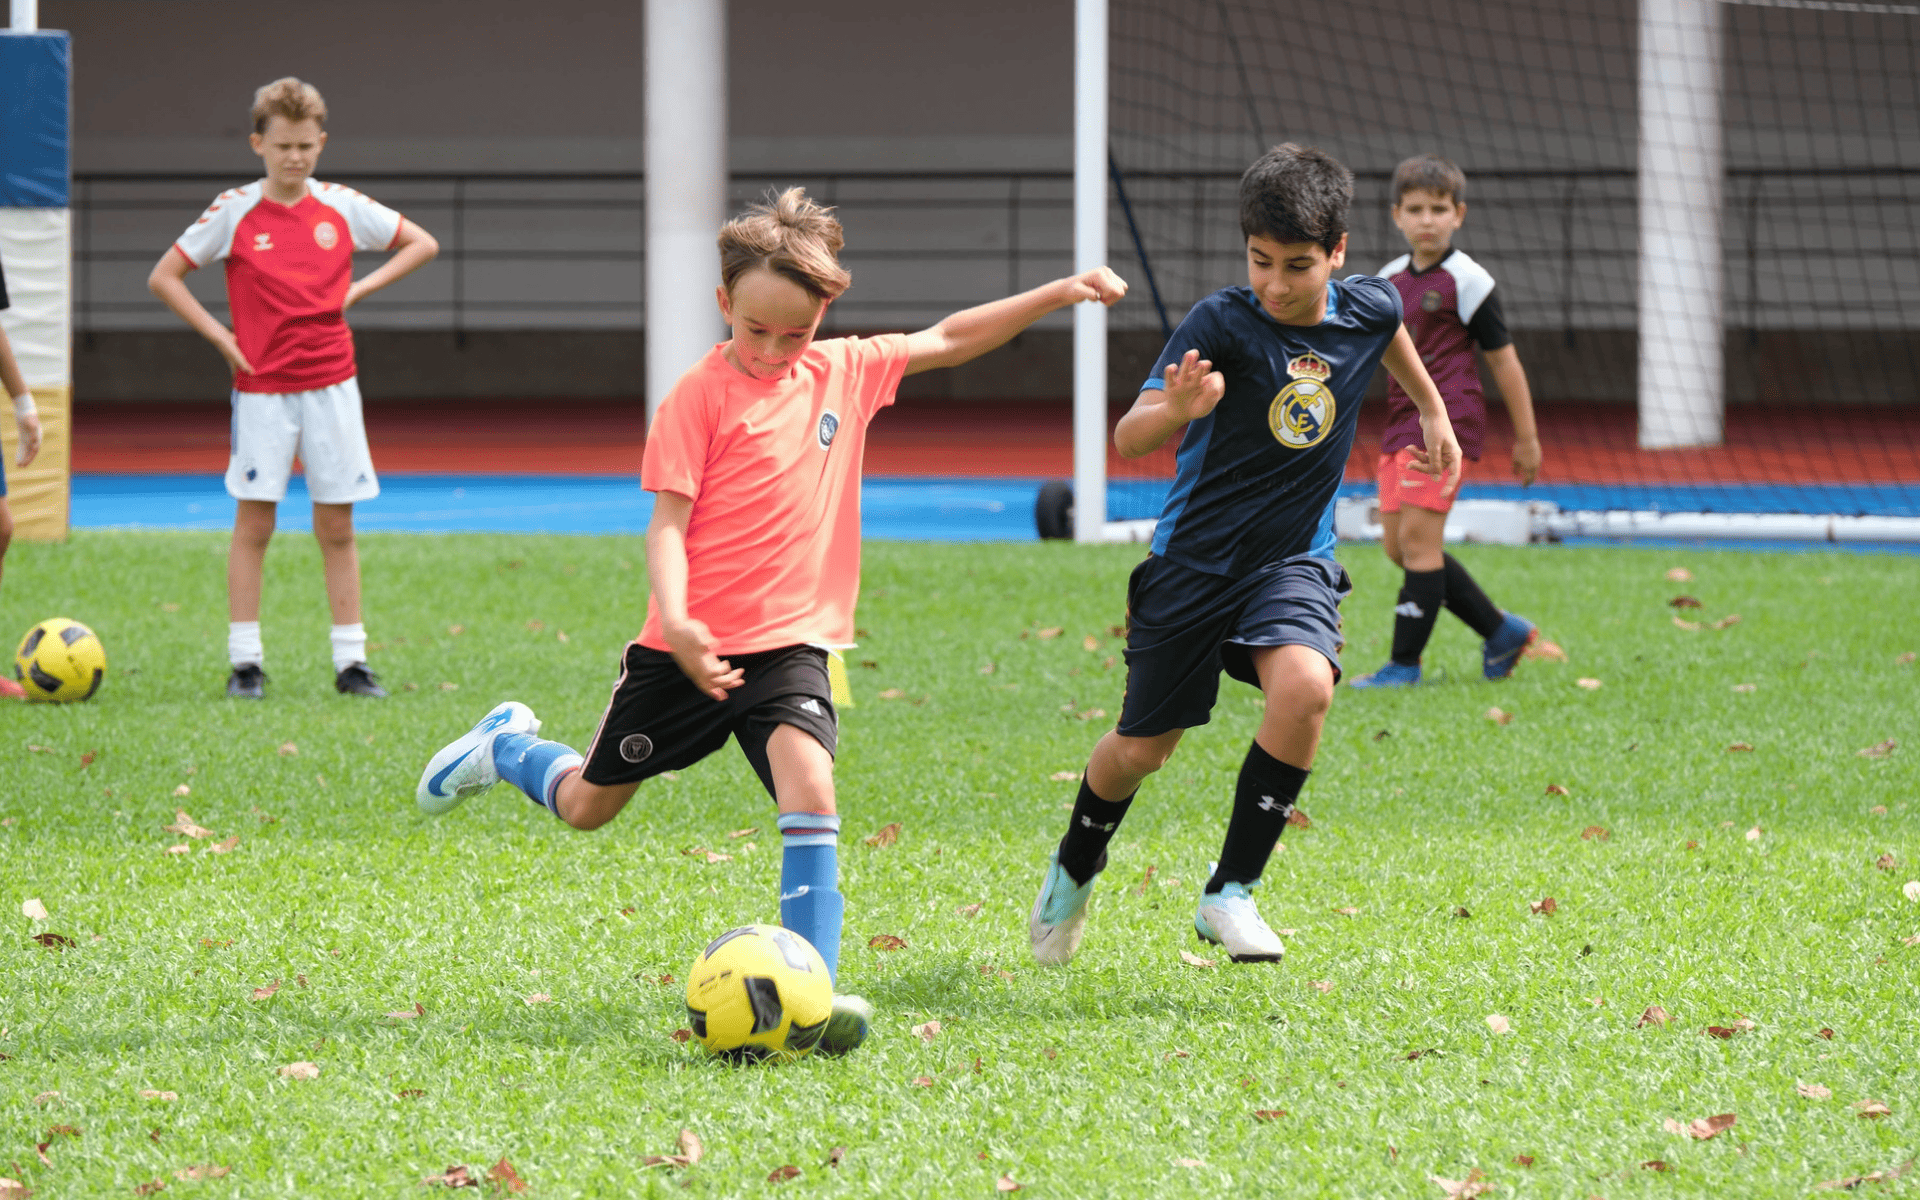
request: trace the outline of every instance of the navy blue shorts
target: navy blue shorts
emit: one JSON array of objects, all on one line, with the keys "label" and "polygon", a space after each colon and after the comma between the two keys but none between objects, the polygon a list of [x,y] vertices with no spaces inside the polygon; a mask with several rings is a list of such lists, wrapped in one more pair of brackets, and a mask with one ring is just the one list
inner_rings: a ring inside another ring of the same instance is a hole
[{"label": "navy blue shorts", "polygon": [[1125,736],[1148,737],[1207,723],[1217,698],[1220,672],[1258,687],[1249,647],[1305,645],[1327,657],[1339,679],[1342,639],[1339,605],[1352,590],[1351,580],[1337,561],[1300,555],[1235,578],[1198,571],[1155,555],[1141,562],[1131,575],[1128,592],[1127,687],[1117,731]]}]

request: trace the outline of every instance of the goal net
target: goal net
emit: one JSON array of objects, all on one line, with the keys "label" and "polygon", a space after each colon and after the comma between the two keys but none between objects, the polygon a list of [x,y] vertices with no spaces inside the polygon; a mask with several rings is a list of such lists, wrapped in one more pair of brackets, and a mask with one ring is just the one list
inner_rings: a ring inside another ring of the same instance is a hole
[{"label": "goal net", "polygon": [[[1283,140],[1320,146],[1352,167],[1356,180],[1346,271],[1375,272],[1408,249],[1389,219],[1391,172],[1404,157],[1437,152],[1466,171],[1469,217],[1453,242],[1490,271],[1535,399],[1546,463],[1538,484],[1523,490],[1510,472],[1511,429],[1490,377],[1488,444],[1461,497],[1525,503],[1530,536],[1920,540],[1920,15],[1920,5],[1784,0],[1725,4],[1706,0],[1461,0],[1309,6],[1210,0],[1110,0],[1111,258],[1135,274],[1137,298],[1112,312],[1113,392],[1132,395],[1170,331],[1200,297],[1246,279],[1236,204],[1238,176],[1255,155]],[[1346,477],[1343,532],[1364,534],[1384,411],[1384,378],[1375,381]],[[1156,516],[1174,470],[1172,449],[1144,461],[1110,463],[1109,516]]]}]

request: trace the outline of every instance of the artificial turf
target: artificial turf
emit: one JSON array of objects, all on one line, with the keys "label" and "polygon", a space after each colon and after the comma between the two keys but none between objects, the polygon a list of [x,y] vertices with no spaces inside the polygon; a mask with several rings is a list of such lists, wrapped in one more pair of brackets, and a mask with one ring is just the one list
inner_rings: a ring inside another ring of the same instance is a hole
[{"label": "artificial turf", "polygon": [[[987,1195],[1014,1184],[1038,1196],[1445,1196],[1437,1183],[1482,1172],[1497,1196],[1803,1196],[1821,1182],[1896,1170],[1920,1153],[1920,913],[1901,885],[1920,876],[1917,557],[1608,549],[1461,549],[1496,600],[1533,617],[1568,656],[1486,684],[1470,634],[1445,617],[1417,691],[1339,694],[1303,805],[1312,828],[1291,831],[1256,897],[1290,949],[1282,965],[1235,965],[1193,938],[1191,915],[1258,712],[1257,692],[1227,681],[1215,716],[1142,791],[1095,894],[1085,946],[1067,970],[1039,970],[1026,952],[1024,917],[1089,749],[1118,706],[1127,547],[870,544],[838,774],[848,918],[840,984],[879,1008],[874,1037],[850,1059],[736,1068],[678,1040],[686,963],[719,930],[774,918],[779,849],[770,804],[733,748],[641,791],[621,819],[591,835],[568,830],[504,787],[439,820],[418,815],[410,797],[424,759],[502,697],[527,700],[556,738],[584,743],[644,606],[644,554],[638,538],[372,536],[361,541],[374,666],[396,694],[378,703],[333,694],[317,553],[308,538],[281,538],[268,561],[266,702],[225,701],[222,537],[87,532],[64,546],[14,545],[0,602],[8,628],[58,613],[89,622],[106,641],[110,677],[91,703],[0,712],[0,1173],[46,1196],[210,1195],[409,1195],[453,1165],[509,1162],[531,1196]],[[1353,547],[1347,667],[1360,672],[1385,659],[1395,580],[1376,549]],[[646,1167],[687,1129],[705,1144],[698,1164]],[[1727,1112],[1737,1123],[1706,1141],[1662,1127]],[[167,833],[179,807],[213,837]],[[897,821],[893,845],[863,839]]]}]

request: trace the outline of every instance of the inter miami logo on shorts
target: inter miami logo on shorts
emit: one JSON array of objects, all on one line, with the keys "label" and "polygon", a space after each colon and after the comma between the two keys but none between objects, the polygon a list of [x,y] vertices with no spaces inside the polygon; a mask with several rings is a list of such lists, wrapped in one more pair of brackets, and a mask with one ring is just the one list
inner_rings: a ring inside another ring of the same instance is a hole
[{"label": "inter miami logo on shorts", "polygon": [[823,450],[829,449],[836,435],[840,425],[840,420],[836,414],[829,409],[822,413],[817,428],[817,438],[819,446]]},{"label": "inter miami logo on shorts", "polygon": [[621,758],[628,762],[637,764],[644,761],[653,753],[654,747],[652,740],[646,735],[637,733],[628,735],[621,740],[618,747]]},{"label": "inter miami logo on shorts", "polygon": [[1284,446],[1296,450],[1310,448],[1322,440],[1333,425],[1336,409],[1334,394],[1327,383],[1332,371],[1324,359],[1310,351],[1289,361],[1290,383],[1275,396],[1269,411],[1269,425],[1274,437]]}]

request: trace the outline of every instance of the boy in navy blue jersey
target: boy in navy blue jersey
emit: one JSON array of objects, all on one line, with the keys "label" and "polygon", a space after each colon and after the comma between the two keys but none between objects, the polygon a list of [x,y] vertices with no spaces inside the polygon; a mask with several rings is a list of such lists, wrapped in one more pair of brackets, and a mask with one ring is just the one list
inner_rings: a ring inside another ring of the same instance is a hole
[{"label": "boy in navy blue jersey", "polygon": [[1133,571],[1128,590],[1127,689],[1118,726],[1098,743],[1030,916],[1031,949],[1042,964],[1065,964],[1081,942],[1092,883],[1106,865],[1106,848],[1144,779],[1165,764],[1186,729],[1209,721],[1222,670],[1265,693],[1264,719],[1241,767],[1224,844],[1195,916],[1196,933],[1238,961],[1276,961],[1284,949],[1250,898],[1307,777],[1339,673],[1339,604],[1352,585],[1334,557],[1333,504],[1355,432],[1358,408],[1372,373],[1383,362],[1418,405],[1425,444],[1414,458],[1420,469],[1446,479],[1457,473],[1460,454],[1441,399],[1402,325],[1399,294],[1383,279],[1356,275],[1336,284],[1329,276],[1344,263],[1352,174],[1324,152],[1285,143],[1264,154],[1242,177],[1239,200],[1250,286],[1223,289],[1202,300],[1182,322],[1114,437],[1122,456],[1150,453],[1185,426],[1175,480],[1147,558]]},{"label": "boy in navy blue jersey", "polygon": [[[1478,462],[1484,441],[1486,406],[1473,349],[1482,349],[1508,408],[1514,431],[1512,470],[1525,486],[1534,482],[1542,457],[1527,380],[1506,328],[1494,279],[1484,267],[1450,245],[1466,214],[1464,174],[1455,164],[1431,154],[1402,161],[1394,174],[1392,218],[1412,249],[1380,270],[1401,295],[1407,328],[1445,403],[1466,459]],[[1443,550],[1444,525],[1457,494],[1457,486],[1441,486],[1408,465],[1422,434],[1415,405],[1397,382],[1389,386],[1387,420],[1377,467],[1384,552],[1405,574],[1397,600],[1390,661],[1377,671],[1351,680],[1351,687],[1406,687],[1421,681],[1421,659],[1443,605],[1482,637],[1483,675],[1494,680],[1511,674],[1523,651],[1539,634],[1532,622],[1497,608],[1462,564]]]}]

